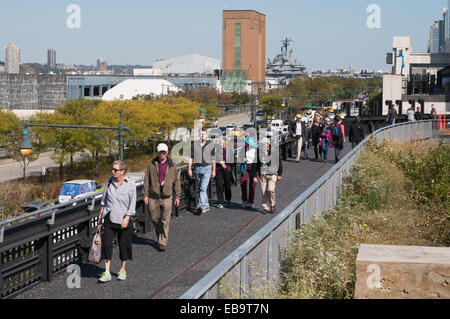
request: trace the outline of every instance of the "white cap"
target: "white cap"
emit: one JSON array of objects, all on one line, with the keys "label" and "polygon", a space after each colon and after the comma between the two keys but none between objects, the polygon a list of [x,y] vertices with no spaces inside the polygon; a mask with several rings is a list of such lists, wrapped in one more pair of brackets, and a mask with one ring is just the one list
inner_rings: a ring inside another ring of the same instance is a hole
[{"label": "white cap", "polygon": [[168,152],[168,146],[166,144],[162,143],[157,146],[157,150],[158,152],[163,151]]}]

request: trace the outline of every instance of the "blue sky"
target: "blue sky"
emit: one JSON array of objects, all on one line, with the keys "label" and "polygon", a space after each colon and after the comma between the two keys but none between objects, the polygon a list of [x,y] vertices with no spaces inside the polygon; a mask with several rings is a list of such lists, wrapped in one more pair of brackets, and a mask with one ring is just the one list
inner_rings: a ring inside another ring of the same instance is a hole
[{"label": "blue sky", "polygon": [[[0,60],[4,61],[4,47],[11,42],[21,47],[21,62],[46,63],[46,52],[49,47],[57,50],[57,63],[94,64],[100,57],[112,64],[133,64],[152,65],[157,58],[173,57],[195,53],[221,59],[221,17],[223,9],[253,9],[266,15],[266,58],[273,58],[280,50],[282,38],[289,37],[295,41],[291,46],[295,56],[309,69],[347,68],[350,64],[356,69],[390,69],[385,63],[385,53],[391,51],[393,35],[410,36],[414,52],[425,52],[429,34],[429,28],[434,21],[442,18],[442,8],[447,6],[447,1],[441,0],[254,0],[121,0],[17,0],[2,2],[0,9]],[[81,9],[81,29],[69,29],[65,23],[69,15],[66,11],[69,4],[78,4]],[[378,4],[381,9],[381,29],[369,29],[365,23],[370,14],[365,11],[369,4]]]}]

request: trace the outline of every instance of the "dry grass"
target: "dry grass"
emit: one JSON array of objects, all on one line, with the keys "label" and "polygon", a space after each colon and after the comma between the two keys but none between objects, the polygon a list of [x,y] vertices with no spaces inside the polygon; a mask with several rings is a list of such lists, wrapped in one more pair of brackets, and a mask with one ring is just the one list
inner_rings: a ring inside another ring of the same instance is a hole
[{"label": "dry grass", "polygon": [[[413,185],[400,169],[390,161],[386,154],[367,150],[361,157],[360,161],[354,165],[351,176],[343,188],[343,193],[334,209],[316,216],[295,233],[283,265],[286,279],[275,298],[352,298],[355,284],[355,261],[360,243],[396,245],[445,246],[445,239],[430,235],[430,228],[438,227],[430,221],[424,207],[417,204]],[[404,157],[412,153],[424,153],[437,146],[434,141],[426,143],[397,144],[385,145],[400,150]],[[441,216],[446,216],[447,211],[440,211]],[[447,220],[446,227],[450,227]]]}]

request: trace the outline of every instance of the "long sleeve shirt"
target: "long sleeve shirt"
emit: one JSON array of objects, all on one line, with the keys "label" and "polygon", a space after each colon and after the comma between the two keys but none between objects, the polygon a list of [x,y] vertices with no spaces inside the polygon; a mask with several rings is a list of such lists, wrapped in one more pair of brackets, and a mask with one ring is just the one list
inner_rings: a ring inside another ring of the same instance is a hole
[{"label": "long sleeve shirt", "polygon": [[117,224],[121,224],[123,220],[126,216],[134,216],[136,211],[135,212],[136,204],[136,186],[134,181],[127,178],[126,177],[118,187],[114,183],[111,179],[108,179],[106,187],[101,201],[101,205],[105,207],[102,216],[103,219],[109,213],[111,222]]}]

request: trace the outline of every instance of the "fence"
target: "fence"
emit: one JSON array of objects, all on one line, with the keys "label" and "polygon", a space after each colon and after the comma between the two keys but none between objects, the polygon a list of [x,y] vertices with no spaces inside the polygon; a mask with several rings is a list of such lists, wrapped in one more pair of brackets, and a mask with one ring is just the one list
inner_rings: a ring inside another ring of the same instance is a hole
[{"label": "fence", "polygon": [[285,208],[266,225],[238,248],[180,297],[184,299],[205,298],[213,298],[252,297],[252,291],[258,291],[258,288],[271,289],[281,282],[280,264],[283,258],[283,254],[289,243],[292,231],[300,228],[302,224],[315,214],[332,208],[335,204],[340,193],[343,178],[349,175],[352,165],[359,157],[366,142],[372,137],[380,144],[384,139],[395,139],[403,141],[434,138],[440,136],[433,121],[422,121],[420,122],[403,123],[378,129],[350,152],[345,157]]},{"label": "fence", "polygon": [[[7,220],[0,221],[0,299],[13,297],[43,281],[51,281],[53,276],[65,270],[70,264],[87,262],[88,254],[97,226],[101,199],[103,191],[86,196]],[[173,213],[177,217],[179,212],[196,206],[197,199],[195,195],[197,186],[194,179],[189,179],[186,165],[178,168],[182,189],[180,205]],[[135,225],[137,229],[143,233],[150,231],[152,224],[149,212],[143,203],[142,186],[142,180],[137,180],[137,196]],[[279,142],[282,147],[283,157],[291,156],[290,148],[285,147],[292,141],[285,135],[279,135]],[[212,178],[208,189],[210,199],[215,193],[215,182]],[[38,213],[39,217],[35,217]]]}]

